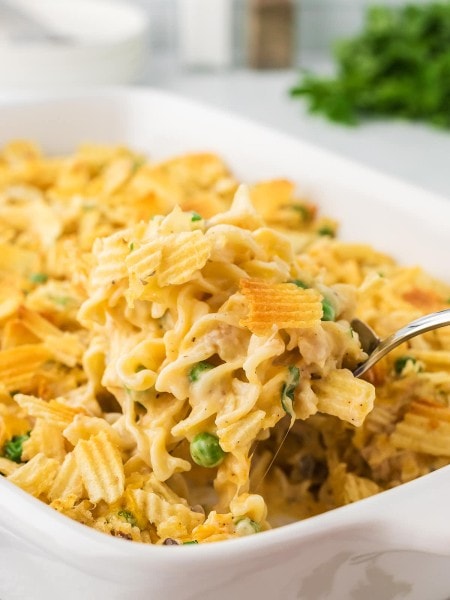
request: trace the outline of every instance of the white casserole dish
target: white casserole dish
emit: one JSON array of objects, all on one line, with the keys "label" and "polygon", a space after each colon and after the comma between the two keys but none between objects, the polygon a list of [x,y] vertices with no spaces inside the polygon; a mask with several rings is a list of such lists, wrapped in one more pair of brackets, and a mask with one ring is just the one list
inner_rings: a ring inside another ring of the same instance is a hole
[{"label": "white casserole dish", "polygon": [[[182,547],[145,546],[107,536],[71,521],[0,478],[0,599],[5,600],[101,599],[166,600],[226,600],[230,598],[268,600],[372,599],[445,600],[450,591],[450,520],[447,515],[450,496],[450,466],[392,490],[308,520],[254,536],[217,544]],[[190,150],[213,150],[225,158],[240,180],[252,181],[273,176],[286,176],[296,181],[320,206],[322,212],[340,220],[342,238],[371,243],[406,264],[419,263],[435,275],[448,280],[448,245],[450,237],[450,202],[250,122],[155,90],[136,89],[93,92],[69,95],[4,98],[0,103],[0,143],[19,136],[36,140],[49,152],[69,152],[82,141],[126,144],[158,158]]]}]

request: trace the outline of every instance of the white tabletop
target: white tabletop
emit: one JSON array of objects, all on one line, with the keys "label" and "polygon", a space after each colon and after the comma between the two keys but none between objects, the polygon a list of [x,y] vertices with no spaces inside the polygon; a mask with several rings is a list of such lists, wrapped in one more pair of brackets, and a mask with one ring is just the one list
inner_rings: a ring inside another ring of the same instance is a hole
[{"label": "white tabletop", "polygon": [[320,117],[308,115],[304,102],[290,98],[288,91],[297,81],[296,71],[254,71],[242,69],[219,72],[203,72],[187,71],[161,61],[155,61],[146,75],[144,83],[160,87],[248,117],[335,152],[450,198],[450,131],[443,131],[423,125],[391,121],[379,121],[357,127],[347,127],[333,124]]}]

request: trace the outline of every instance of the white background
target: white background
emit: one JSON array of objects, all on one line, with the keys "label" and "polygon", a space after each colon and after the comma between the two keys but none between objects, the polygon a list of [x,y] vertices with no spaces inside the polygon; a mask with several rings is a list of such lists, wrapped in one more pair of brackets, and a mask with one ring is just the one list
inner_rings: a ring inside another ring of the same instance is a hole
[{"label": "white background", "polygon": [[[150,18],[150,48],[141,84],[157,86],[249,117],[393,175],[450,198],[450,133],[425,126],[398,122],[373,122],[357,128],[349,128],[331,124],[321,118],[308,115],[304,104],[289,98],[288,91],[298,79],[297,69],[281,71],[253,71],[246,68],[243,60],[242,17],[243,3],[235,0],[235,63],[231,69],[215,71],[186,70],[180,66],[176,40],[176,0],[132,0],[148,9]],[[317,71],[329,71],[332,67],[329,50],[330,42],[337,37],[354,34],[361,25],[367,0],[301,0],[298,15],[298,52],[297,63]],[[390,0],[390,4],[401,4],[400,0]]]}]

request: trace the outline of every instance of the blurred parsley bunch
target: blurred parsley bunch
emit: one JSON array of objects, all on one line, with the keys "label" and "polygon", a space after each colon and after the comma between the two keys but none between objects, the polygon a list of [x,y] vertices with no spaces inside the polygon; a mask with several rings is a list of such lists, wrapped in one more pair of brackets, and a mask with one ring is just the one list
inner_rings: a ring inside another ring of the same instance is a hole
[{"label": "blurred parsley bunch", "polygon": [[298,85],[290,91],[291,95],[307,97],[310,112],[324,114],[331,120],[352,125],[369,116],[389,116],[430,122],[441,128],[450,128],[450,1],[420,5],[409,5],[397,9],[378,6],[370,8],[367,13],[364,29],[359,36],[339,43],[335,51],[335,58],[338,64],[337,78],[322,78],[309,74],[304,75]]}]

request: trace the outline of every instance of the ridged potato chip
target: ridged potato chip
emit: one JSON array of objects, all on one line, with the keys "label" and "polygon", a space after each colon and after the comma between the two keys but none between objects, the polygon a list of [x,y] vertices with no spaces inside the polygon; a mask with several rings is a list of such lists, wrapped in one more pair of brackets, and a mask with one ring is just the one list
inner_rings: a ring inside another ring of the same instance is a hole
[{"label": "ridged potato chip", "polygon": [[321,295],[314,289],[303,289],[291,283],[283,283],[273,284],[263,281],[242,279],[241,284],[241,290],[249,304],[249,315],[241,321],[241,325],[248,327],[255,335],[267,335],[275,329],[300,328],[309,328],[318,325],[322,316]]},{"label": "ridged potato chip", "polygon": [[443,456],[450,457],[450,408],[441,404],[423,401],[417,401],[412,403],[402,419],[396,426],[390,437],[391,442],[395,447],[413,450],[417,452],[425,453],[434,456]]},{"label": "ridged potato chip", "polygon": [[22,465],[10,475],[8,476],[8,480],[22,488],[24,490],[36,497],[40,496],[48,491],[52,484],[59,467],[59,462],[55,459],[46,457],[43,453],[39,453],[26,463]]},{"label": "ridged potato chip", "polygon": [[74,451],[76,459],[76,463],[89,498],[91,502],[95,503],[101,500],[112,503],[118,500],[122,495],[124,491],[125,478],[122,459],[119,451],[104,432],[101,432],[87,440],[80,440],[77,444]]},{"label": "ridged potato chip", "polygon": [[195,272],[201,269],[205,264],[210,255],[211,247],[211,242],[199,230],[191,232],[185,232],[169,236],[165,241],[160,264],[157,271],[157,278],[159,286],[178,285],[188,282],[191,279]]},{"label": "ridged potato chip", "polygon": [[46,361],[52,358],[52,354],[44,344],[26,344],[5,350],[0,351],[0,380],[7,389],[12,392],[18,390],[29,391],[33,388],[33,384],[36,374]]},{"label": "ridged potato chip", "polygon": [[5,476],[7,477],[11,475],[19,468],[18,464],[6,458],[2,457],[0,457],[0,473]]},{"label": "ridged potato chip", "polygon": [[64,440],[59,427],[43,419],[38,418],[31,432],[30,438],[23,444],[22,448],[21,461],[26,462],[41,452],[47,457],[56,459],[60,463],[62,463],[66,454]]},{"label": "ridged potato chip", "polygon": [[332,371],[324,378],[315,380],[311,382],[311,387],[318,399],[317,407],[319,411],[333,415],[356,426],[360,426],[363,422],[368,413],[372,410],[375,397],[375,391],[372,385],[365,381],[354,377],[350,371],[342,369]]},{"label": "ridged potato chip", "polygon": [[67,454],[62,465],[58,471],[48,494],[51,501],[60,500],[67,498],[71,498],[74,502],[79,499],[80,499],[83,493],[83,484],[81,476],[74,453],[72,452]]},{"label": "ridged potato chip", "polygon": [[76,415],[84,413],[83,408],[74,408],[56,399],[48,401],[43,400],[34,396],[19,394],[14,395],[15,400],[31,417],[40,418],[62,430],[70,424]]}]

